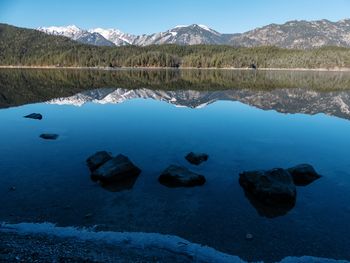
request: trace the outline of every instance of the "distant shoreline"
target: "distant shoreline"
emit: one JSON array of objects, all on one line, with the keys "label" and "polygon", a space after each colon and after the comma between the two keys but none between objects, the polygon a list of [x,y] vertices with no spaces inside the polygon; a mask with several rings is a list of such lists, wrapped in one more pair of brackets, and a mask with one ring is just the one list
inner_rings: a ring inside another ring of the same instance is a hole
[{"label": "distant shoreline", "polygon": [[[255,71],[255,69],[247,68],[206,68],[184,67],[175,68],[173,67],[113,67],[115,68],[107,67],[72,67],[42,66],[1,66],[0,64],[0,69],[81,69],[104,70],[128,70],[132,69],[137,70],[139,69],[144,70],[157,70],[161,69],[184,70],[194,70],[192,69],[199,70],[240,70]],[[303,71],[324,72],[350,72],[350,68],[293,68],[258,68],[257,71]]]}]

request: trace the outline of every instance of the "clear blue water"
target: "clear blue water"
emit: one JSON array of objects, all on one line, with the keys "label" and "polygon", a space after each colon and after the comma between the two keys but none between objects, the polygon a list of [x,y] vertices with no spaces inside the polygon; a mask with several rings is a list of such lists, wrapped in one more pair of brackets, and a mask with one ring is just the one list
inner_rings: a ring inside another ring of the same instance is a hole
[{"label": "clear blue water", "polygon": [[[1,149],[0,154],[0,220],[10,222],[52,222],[62,225],[89,226],[97,225],[99,230],[157,232],[178,235],[191,241],[210,246],[225,252],[238,255],[247,260],[259,260],[274,261],[289,255],[307,255],[350,260],[350,139],[350,120],[320,113],[315,115],[280,113],[274,110],[264,110],[236,101],[219,100],[201,108],[178,107],[166,102],[153,99],[128,99],[121,103],[112,104],[87,103],[81,106],[48,104],[44,103],[29,104],[0,110],[1,127],[0,132]],[[306,187],[298,187],[296,206],[284,215],[271,218],[261,216],[245,196],[238,182],[239,172],[247,170],[294,166],[300,163],[311,163],[323,177]],[[99,150],[106,150],[115,154],[124,153],[143,171],[131,190],[111,192],[91,181],[85,161],[88,156]],[[180,164],[206,176],[207,182],[203,187],[169,189],[159,184],[157,180],[161,172],[170,164]],[[197,167],[189,164],[183,157],[190,151],[206,152],[210,156],[208,161]],[[41,121],[24,119],[23,116],[33,112],[40,112],[45,117]],[[55,141],[46,141],[38,137],[42,133],[57,133],[60,137]],[[246,233],[253,234],[253,240],[246,240]],[[9,189],[14,186],[15,192]]]}]

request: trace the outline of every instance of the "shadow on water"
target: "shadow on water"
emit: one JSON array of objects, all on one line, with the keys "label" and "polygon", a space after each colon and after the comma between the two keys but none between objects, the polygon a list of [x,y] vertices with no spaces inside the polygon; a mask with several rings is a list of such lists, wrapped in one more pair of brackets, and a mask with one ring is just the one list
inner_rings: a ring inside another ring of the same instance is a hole
[{"label": "shadow on water", "polygon": [[120,192],[124,191],[131,190],[136,182],[138,176],[130,176],[120,181],[116,182],[104,183],[100,182],[101,187],[106,190],[112,192]]},{"label": "shadow on water", "polygon": [[252,195],[252,194],[245,190],[244,191],[245,197],[248,199],[251,204],[257,211],[260,216],[268,218],[273,218],[285,215],[295,207],[295,203],[279,204],[272,205],[268,205],[262,202],[257,198]]}]

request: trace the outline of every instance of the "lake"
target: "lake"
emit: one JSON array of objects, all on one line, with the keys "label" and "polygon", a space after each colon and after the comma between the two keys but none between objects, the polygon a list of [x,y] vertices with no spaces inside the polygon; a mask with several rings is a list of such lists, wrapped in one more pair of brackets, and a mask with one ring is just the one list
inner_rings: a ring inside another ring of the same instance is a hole
[{"label": "lake", "polygon": [[[96,226],[96,230],[151,232],[176,235],[193,242],[212,247],[223,252],[240,256],[243,260],[263,260],[270,263],[288,256],[306,255],[350,260],[350,73],[318,72],[202,70],[70,70],[0,69],[0,146],[0,221],[9,223],[30,222],[51,222],[61,226]],[[246,197],[238,181],[239,173],[248,170],[290,167],[302,163],[310,163],[323,177],[307,186],[297,188],[297,200],[294,207],[285,211],[266,211],[258,207]],[[135,183],[124,189],[104,188],[91,180],[86,160],[91,154],[104,149],[114,154],[124,153],[143,171]],[[168,188],[158,183],[159,174],[170,164],[182,165],[206,177],[207,181],[203,186],[190,188]],[[204,152],[209,155],[208,161],[198,166],[190,165],[184,157],[189,151]],[[60,136],[52,142],[38,137],[41,133],[55,133]],[[43,114],[43,120],[26,119],[22,116],[35,112]],[[254,235],[250,241],[245,238],[248,233]]]}]

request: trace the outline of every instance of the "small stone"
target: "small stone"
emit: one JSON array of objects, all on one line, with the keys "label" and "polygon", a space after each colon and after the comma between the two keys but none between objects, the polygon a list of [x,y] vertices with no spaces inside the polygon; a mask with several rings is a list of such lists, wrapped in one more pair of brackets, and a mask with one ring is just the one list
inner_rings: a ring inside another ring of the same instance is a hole
[{"label": "small stone", "polygon": [[247,241],[248,240],[252,240],[253,239],[253,235],[251,233],[247,233],[246,236]]},{"label": "small stone", "polygon": [[42,134],[41,133],[40,138],[47,140],[56,140],[59,136],[60,135],[54,134]]},{"label": "small stone", "polygon": [[86,218],[90,218],[94,215],[91,213],[86,214],[84,217]]}]

